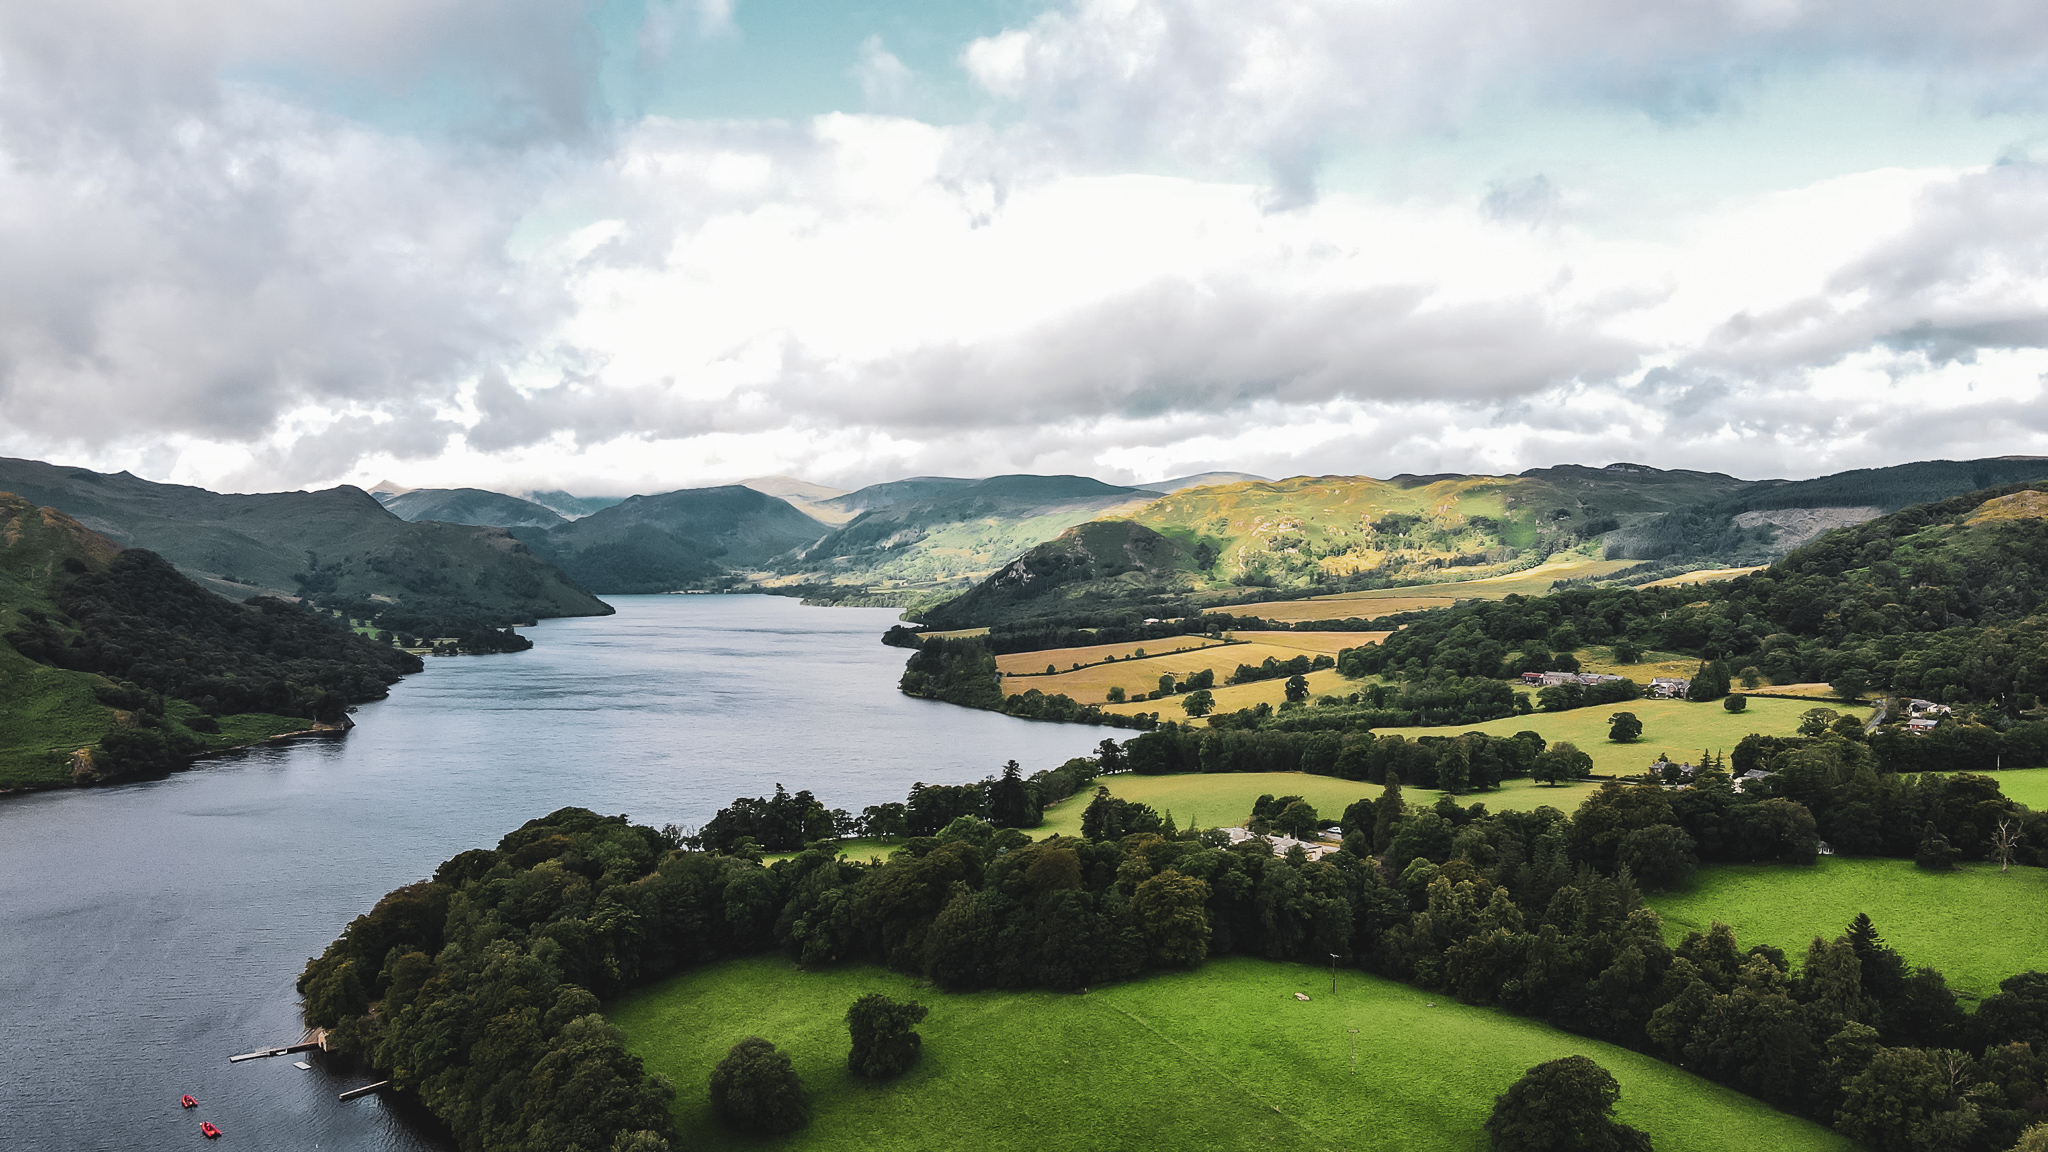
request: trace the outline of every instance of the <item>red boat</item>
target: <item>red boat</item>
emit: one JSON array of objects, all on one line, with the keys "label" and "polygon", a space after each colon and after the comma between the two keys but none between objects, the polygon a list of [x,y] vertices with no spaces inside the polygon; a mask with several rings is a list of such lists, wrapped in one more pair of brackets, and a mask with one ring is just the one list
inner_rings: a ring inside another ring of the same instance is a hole
[{"label": "red boat", "polygon": [[180,1097],[180,1102],[182,1107],[188,1109],[196,1107],[197,1101],[191,1094],[186,1094]]},{"label": "red boat", "polygon": [[222,1135],[222,1131],[210,1122],[203,1122],[200,1127],[203,1135],[209,1139],[216,1139]]}]

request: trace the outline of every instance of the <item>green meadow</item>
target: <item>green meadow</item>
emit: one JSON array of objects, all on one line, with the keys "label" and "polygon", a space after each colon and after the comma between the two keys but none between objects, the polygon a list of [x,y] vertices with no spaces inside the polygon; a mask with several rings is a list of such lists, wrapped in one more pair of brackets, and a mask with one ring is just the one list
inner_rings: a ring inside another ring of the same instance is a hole
[{"label": "green meadow", "polygon": [[[1472,730],[1505,737],[1524,730],[1539,732],[1549,743],[1570,742],[1592,757],[1595,774],[1634,774],[1643,771],[1662,751],[1681,761],[1696,761],[1703,748],[1726,755],[1744,736],[1757,732],[1787,736],[1797,732],[1800,714],[1816,706],[1816,701],[1752,698],[1743,713],[1729,713],[1719,701],[1697,703],[1675,700],[1640,700],[1614,705],[1511,717],[1469,725],[1377,729],[1375,735],[1446,736]],[[1633,712],[1644,724],[1643,736],[1633,742],[1621,745],[1608,740],[1608,716],[1621,711]],[[1861,718],[1868,710],[1858,708],[1852,711]]]},{"label": "green meadow", "polygon": [[[1618,1116],[1652,1134],[1658,1147],[1696,1152],[1853,1150],[1845,1138],[1643,1055],[1565,1034],[1534,1021],[1473,1007],[1349,970],[1340,972],[1335,996],[1325,969],[1236,958],[1215,961],[1192,973],[1162,974],[1077,995],[1045,992],[946,994],[874,966],[802,972],[780,957],[757,957],[694,970],[628,996],[606,1009],[636,1054],[676,1085],[675,1116],[692,1149],[789,1149],[879,1152],[1032,1147],[1050,1152],[1125,1149],[1222,1150],[1264,1148],[1481,1152],[1488,1145],[1481,1127],[1496,1096],[1533,1064],[1585,1053],[1612,1072],[1623,1088]],[[789,1054],[815,1097],[815,1120],[805,1131],[779,1138],[738,1137],[712,1117],[706,1085],[711,1068],[732,1044],[749,1035],[763,1035]],[[923,1061],[899,1080],[869,1084],[846,1071],[845,1008],[868,990],[926,1003]]]},{"label": "green meadow", "polygon": [[2018,867],[2001,874],[1995,865],[1971,864],[1949,874],[1919,870],[1910,860],[1824,857],[1813,867],[1770,865],[1720,865],[1703,868],[1690,891],[1649,897],[1673,942],[1716,921],[1732,926],[1741,945],[1770,944],[1785,950],[1796,964],[1815,935],[1830,940],[1841,934],[1858,911],[1868,914],[1888,943],[1912,965],[1938,968],[1958,992],[1981,996],[1996,992],[1999,980],[2023,971],[2048,969],[2048,869]]}]

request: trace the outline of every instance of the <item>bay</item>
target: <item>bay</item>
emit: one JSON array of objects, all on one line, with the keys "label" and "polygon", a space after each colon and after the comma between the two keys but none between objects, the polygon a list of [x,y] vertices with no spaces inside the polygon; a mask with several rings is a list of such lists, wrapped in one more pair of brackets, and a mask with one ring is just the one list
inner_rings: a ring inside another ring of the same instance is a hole
[{"label": "bay", "polygon": [[[198,1121],[211,1119],[239,1148],[399,1151],[442,1147],[434,1132],[374,1097],[341,1105],[335,1095],[363,1078],[295,1068],[290,1057],[228,1065],[228,1055],[295,1040],[300,1032],[293,982],[304,963],[387,890],[428,875],[441,860],[566,805],[654,824],[698,825],[737,795],[764,795],[778,782],[849,810],[902,798],[913,782],[962,783],[992,774],[1013,757],[1030,773],[1086,753],[1109,732],[1080,726],[1041,724],[904,697],[894,690],[906,653],[877,643],[894,610],[806,608],[787,598],[756,596],[613,597],[615,617],[543,622],[528,653],[440,659],[358,712],[348,735],[238,753],[154,780],[0,800],[0,1141],[9,1148],[133,1150],[198,1140]],[[189,1091],[202,1107],[182,1111],[177,1097]]]}]

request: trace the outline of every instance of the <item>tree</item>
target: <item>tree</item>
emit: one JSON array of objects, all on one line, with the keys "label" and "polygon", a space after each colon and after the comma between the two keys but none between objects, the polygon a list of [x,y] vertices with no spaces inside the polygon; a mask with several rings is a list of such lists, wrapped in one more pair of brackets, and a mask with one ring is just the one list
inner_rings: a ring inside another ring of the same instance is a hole
[{"label": "tree", "polygon": [[1841,672],[1830,684],[1831,688],[1846,701],[1854,702],[1860,698],[1862,694],[1870,685],[1870,675],[1865,669],[1852,667]]},{"label": "tree", "polygon": [[1689,834],[1675,825],[1659,823],[1630,831],[1623,837],[1617,853],[1617,864],[1628,867],[1639,883],[1651,890],[1667,890],[1683,886],[1691,880],[1698,867],[1695,842]]},{"label": "tree", "polygon": [[1643,731],[1643,726],[1639,718],[1631,712],[1617,712],[1609,716],[1610,731],[1609,736],[1610,741],[1624,743],[1632,742],[1640,737]]},{"label": "tree", "polygon": [[1158,683],[1158,695],[1172,695],[1175,688],[1175,677],[1170,673],[1165,673],[1160,676]]},{"label": "tree", "polygon": [[853,1003],[846,1016],[852,1042],[848,1063],[854,1075],[871,1078],[882,1078],[898,1075],[912,1067],[921,1056],[921,1035],[911,1029],[928,1015],[929,1008],[914,1001],[899,1002],[879,993],[866,993]]},{"label": "tree", "polygon": [[1616,1121],[1610,1113],[1620,1096],[1620,1087],[1611,1074],[1587,1057],[1575,1055],[1533,1066],[1500,1097],[1485,1125],[1493,1152],[1647,1152],[1652,1146],[1647,1134]]},{"label": "tree", "polygon": [[1624,639],[1615,643],[1613,647],[1613,659],[1620,664],[1634,664],[1640,661],[1642,654],[1641,646],[1632,641]]},{"label": "tree", "polygon": [[763,1037],[752,1036],[734,1045],[710,1074],[710,1096],[715,1111],[726,1122],[743,1131],[760,1134],[784,1134],[803,1128],[811,1118],[811,1099],[788,1056]]},{"label": "tree", "polygon": [[1302,800],[1296,798],[1270,820],[1273,828],[1293,838],[1304,839],[1315,834],[1322,825],[1317,810]]},{"label": "tree", "polygon": [[1288,678],[1284,686],[1285,700],[1298,702],[1307,700],[1310,694],[1310,688],[1304,675],[1296,674]]},{"label": "tree", "polygon": [[1168,967],[1195,967],[1206,957],[1211,933],[1206,907],[1209,894],[1207,882],[1168,868],[1140,883],[1132,896],[1131,907],[1144,931],[1153,963]]},{"label": "tree", "polygon": [[1198,718],[1207,715],[1214,710],[1214,700],[1212,692],[1205,688],[1191,693],[1183,699],[1182,706],[1187,715]]},{"label": "tree", "polygon": [[1812,708],[1801,713],[1798,731],[1799,735],[1812,738],[1824,735],[1841,714],[1827,708]]},{"label": "tree", "polygon": [[1374,805],[1373,845],[1376,851],[1385,852],[1390,845],[1396,830],[1406,814],[1399,773],[1388,772],[1382,795]]},{"label": "tree", "polygon": [[2014,855],[2022,839],[2022,831],[2018,822],[2010,819],[2002,819],[1997,824],[1990,838],[1994,856],[1999,860],[2001,873],[2008,873]]},{"label": "tree", "polygon": [[989,822],[998,828],[1020,828],[1036,826],[1040,821],[1040,813],[1021,777],[1021,770],[1017,761],[1011,759],[1005,765],[1001,776],[988,787],[988,800]]},{"label": "tree", "polygon": [[1590,756],[1582,752],[1569,742],[1560,742],[1537,755],[1531,770],[1531,777],[1540,783],[1553,784],[1585,778],[1590,775],[1592,764]]},{"label": "tree", "polygon": [[1934,871],[1953,871],[1960,854],[1931,822],[1926,828],[1924,836],[1917,848],[1914,859],[1918,867]]},{"label": "tree", "polygon": [[1126,690],[1120,685],[1109,687],[1105,699],[1110,703],[1123,703],[1126,699]]},{"label": "tree", "polygon": [[1746,711],[1747,697],[1741,693],[1732,693],[1724,699],[1724,709],[1731,713],[1740,713]]}]

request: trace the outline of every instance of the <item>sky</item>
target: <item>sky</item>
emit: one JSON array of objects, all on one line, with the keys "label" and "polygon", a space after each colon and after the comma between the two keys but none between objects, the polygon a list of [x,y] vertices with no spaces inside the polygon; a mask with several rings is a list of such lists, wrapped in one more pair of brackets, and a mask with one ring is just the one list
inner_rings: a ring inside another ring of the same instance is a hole
[{"label": "sky", "polygon": [[375,483],[625,495],[780,473],[845,487],[908,476],[1070,472],[1133,483],[1222,468],[1268,475],[1490,472],[1613,461],[1789,478],[1918,460],[2048,452],[2048,7],[2011,0],[1260,0],[351,0],[76,0],[0,6],[0,452],[236,492]]}]

